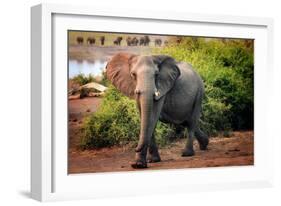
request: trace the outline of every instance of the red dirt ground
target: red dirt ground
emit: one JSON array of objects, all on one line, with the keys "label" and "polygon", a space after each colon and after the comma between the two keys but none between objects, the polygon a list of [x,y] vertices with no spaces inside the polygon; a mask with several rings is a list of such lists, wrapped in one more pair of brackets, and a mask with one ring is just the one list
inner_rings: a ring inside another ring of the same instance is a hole
[{"label": "red dirt ground", "polygon": [[[211,137],[209,146],[207,151],[200,151],[197,143],[195,140],[195,156],[189,157],[181,157],[181,151],[184,147],[186,141],[185,139],[181,139],[159,150],[162,161],[158,163],[153,163],[149,164],[147,170],[186,168],[193,168],[210,167],[227,166],[254,165],[254,136],[253,131],[235,131],[228,137]],[[83,151],[78,148],[79,140],[79,130],[81,127],[83,118],[87,116],[96,110],[101,101],[101,98],[93,98],[78,99],[69,101],[69,153],[68,170],[70,174],[79,173],[109,172],[118,171],[135,171],[130,165],[134,160],[135,155],[133,147],[129,146],[105,148],[96,150],[87,150]]]}]

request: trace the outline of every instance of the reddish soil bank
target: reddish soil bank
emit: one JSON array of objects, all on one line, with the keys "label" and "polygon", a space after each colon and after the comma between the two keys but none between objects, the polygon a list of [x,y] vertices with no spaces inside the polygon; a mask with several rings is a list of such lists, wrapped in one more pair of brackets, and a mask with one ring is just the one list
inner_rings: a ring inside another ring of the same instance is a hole
[{"label": "reddish soil bank", "polygon": [[[235,131],[228,137],[211,137],[209,146],[207,151],[200,151],[197,142],[195,142],[195,156],[189,157],[181,157],[181,151],[184,147],[186,140],[182,139],[172,143],[170,145],[160,149],[159,150],[162,161],[158,163],[151,163],[146,170],[166,169],[185,168],[197,168],[208,167],[229,166],[250,165],[254,164],[254,136],[253,131]],[[70,113],[69,124],[69,132],[70,136],[69,147],[69,165],[68,169],[70,174],[79,173],[109,172],[118,171],[135,171],[130,165],[133,161],[135,155],[133,147],[129,146],[105,148],[96,150],[89,150],[81,151],[77,146],[79,142],[79,130],[81,127],[83,118],[96,110],[101,101],[101,98],[84,98],[86,99],[70,100],[69,103],[69,109]]]}]

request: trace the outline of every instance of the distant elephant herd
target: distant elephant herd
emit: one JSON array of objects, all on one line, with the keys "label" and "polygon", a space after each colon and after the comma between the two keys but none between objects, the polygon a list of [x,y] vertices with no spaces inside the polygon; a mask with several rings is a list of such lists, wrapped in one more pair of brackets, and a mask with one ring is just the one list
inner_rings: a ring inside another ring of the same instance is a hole
[{"label": "distant elephant herd", "polygon": [[[95,45],[96,43],[96,38],[92,37],[88,37],[87,40],[87,44],[90,45]],[[84,42],[84,38],[80,36],[76,38],[77,43],[78,45],[82,45]],[[105,41],[105,37],[103,36],[102,35],[99,39],[101,43],[101,45],[104,45]]]},{"label": "distant elephant herd", "polygon": [[[139,38],[135,37],[130,37],[129,35],[126,39],[127,46],[149,46],[149,45],[151,41],[149,37],[150,36],[145,35],[145,36]],[[164,43],[161,38],[158,38],[154,39],[154,46],[158,46],[161,47],[163,42],[165,46],[169,45],[167,40],[165,40]],[[119,46],[120,46],[123,39],[123,37],[122,36],[118,36],[113,40],[113,44]],[[88,45],[95,45],[97,42],[95,37],[88,37],[86,42],[87,42]],[[76,39],[78,45],[82,45],[84,42],[84,38],[80,36],[79,35]],[[104,45],[106,39],[105,36],[100,36],[99,39],[101,45]]]}]

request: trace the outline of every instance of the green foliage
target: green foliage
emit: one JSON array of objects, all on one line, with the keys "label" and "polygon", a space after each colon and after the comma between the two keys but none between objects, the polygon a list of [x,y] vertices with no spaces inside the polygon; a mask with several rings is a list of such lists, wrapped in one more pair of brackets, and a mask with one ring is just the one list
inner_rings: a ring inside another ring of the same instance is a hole
[{"label": "green foliage", "polygon": [[76,83],[80,85],[84,85],[91,82],[96,82],[96,80],[94,76],[90,74],[87,76],[81,73],[82,74],[79,74],[75,76],[71,79],[74,83]]},{"label": "green foliage", "polygon": [[[84,123],[82,132],[83,136],[80,143],[81,147],[85,149],[88,148],[98,148],[107,146],[127,144],[128,142],[132,142],[136,143],[138,139],[140,127],[140,120],[135,101],[128,98],[123,95],[112,86],[111,85],[106,92],[101,105],[98,110],[89,117]],[[170,129],[169,126],[161,123],[160,122],[157,126],[155,134],[157,142],[161,145],[166,145],[165,135],[168,134]]]},{"label": "green foliage", "polygon": [[110,86],[110,82],[109,81],[106,77],[106,74],[104,70],[102,73],[102,77],[99,83],[107,87]]},{"label": "green foliage", "polygon": [[185,37],[179,45],[173,45],[154,52],[169,55],[180,61],[184,61],[189,63],[193,66],[203,79],[205,86],[205,98],[203,104],[203,116],[201,119],[201,126],[210,134],[214,134],[218,131],[236,129],[249,129],[253,128],[253,75],[254,71],[253,48],[253,43],[249,40],[234,40],[216,39],[194,38],[189,38]]}]

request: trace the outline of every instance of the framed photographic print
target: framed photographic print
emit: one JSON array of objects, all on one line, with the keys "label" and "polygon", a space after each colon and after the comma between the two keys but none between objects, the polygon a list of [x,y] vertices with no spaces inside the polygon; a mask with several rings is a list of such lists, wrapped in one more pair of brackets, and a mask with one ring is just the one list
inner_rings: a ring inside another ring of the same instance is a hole
[{"label": "framed photographic print", "polygon": [[47,4],[42,4],[31,8],[32,72],[32,110],[31,193],[33,198],[42,201],[120,196],[124,195],[151,194],[171,192],[206,191],[217,189],[227,189],[272,186],[273,135],[267,122],[270,104],[268,90],[271,86],[272,70],[272,20],[267,18],[202,15],[183,13],[172,13],[168,16],[160,12],[134,11],[116,11],[107,9]]}]

